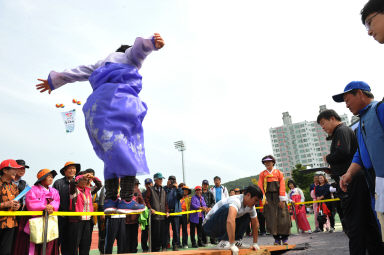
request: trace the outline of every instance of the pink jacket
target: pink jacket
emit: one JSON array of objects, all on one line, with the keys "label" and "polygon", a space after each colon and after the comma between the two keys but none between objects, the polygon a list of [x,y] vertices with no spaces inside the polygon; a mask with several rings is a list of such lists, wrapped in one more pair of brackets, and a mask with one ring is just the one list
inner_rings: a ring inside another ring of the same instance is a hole
[{"label": "pink jacket", "polygon": [[[91,188],[87,187],[81,188],[76,185],[79,179],[80,179],[84,176],[80,175],[76,177],[75,182],[71,182],[70,185],[70,209],[71,211],[80,212],[92,212],[94,211],[93,206],[92,194],[94,194],[100,189],[102,185],[100,180],[96,177],[95,176],[93,181],[96,185]],[[82,215],[81,220],[88,220],[92,217],[90,216],[83,216]],[[77,217],[75,217],[70,219],[75,220],[79,218]]]},{"label": "pink jacket", "polygon": [[[58,192],[55,188],[49,187],[49,190],[40,185],[34,185],[31,189],[26,195],[25,201],[26,205],[28,211],[41,211],[45,209],[47,205],[48,204],[50,204],[54,207],[54,211],[58,211],[58,210],[60,203],[60,197]],[[51,202],[48,203],[47,199]]]},{"label": "pink jacket", "polygon": [[[49,190],[39,184],[31,187],[31,189],[26,195],[25,200],[26,206],[28,211],[44,211],[48,203],[54,207],[54,211],[58,211],[60,203],[60,197],[58,192],[55,188],[49,187]],[[29,225],[29,222],[25,225],[24,232],[28,234],[30,233]]]}]

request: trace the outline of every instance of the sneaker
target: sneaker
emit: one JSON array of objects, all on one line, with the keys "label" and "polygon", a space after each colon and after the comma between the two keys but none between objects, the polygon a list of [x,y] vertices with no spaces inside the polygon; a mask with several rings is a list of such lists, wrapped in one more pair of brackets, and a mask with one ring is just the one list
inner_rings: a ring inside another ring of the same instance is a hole
[{"label": "sneaker", "polygon": [[117,198],[115,201],[110,199],[106,199],[104,202],[104,213],[107,214],[111,214],[116,213],[117,206],[118,206],[119,201]]},{"label": "sneaker", "polygon": [[283,239],[282,241],[282,245],[288,245],[288,239]]},{"label": "sneaker", "polygon": [[198,247],[205,247],[206,245],[202,243],[198,243]]},{"label": "sneaker", "polygon": [[189,248],[188,245],[184,245],[183,248],[184,249],[188,249]]},{"label": "sneaker", "polygon": [[124,200],[120,200],[119,204],[118,204],[116,212],[122,214],[124,214],[132,212],[141,212],[145,210],[145,205],[140,204],[135,201],[136,200],[130,200],[132,201],[128,202]]},{"label": "sneaker", "polygon": [[242,248],[250,248],[251,246],[247,244],[243,243],[242,239],[238,240],[237,241],[236,239],[235,244],[239,249]]},{"label": "sneaker", "polygon": [[275,240],[274,245],[281,245],[280,240],[276,239]]},{"label": "sneaker", "polygon": [[220,249],[230,249],[230,245],[229,241],[221,240],[223,241],[221,241],[217,244],[217,248]]},{"label": "sneaker", "polygon": [[310,234],[313,232],[310,230],[308,230],[307,233]]},{"label": "sneaker", "polygon": [[314,231],[314,233],[317,233],[322,231],[318,228],[317,227]]},{"label": "sneaker", "polygon": [[174,245],[173,247],[173,251],[178,251],[179,250],[177,245]]},{"label": "sneaker", "polygon": [[192,244],[192,248],[198,248],[197,244]]},{"label": "sneaker", "polygon": [[331,227],[329,231],[329,233],[333,233],[335,229],[332,227]]}]

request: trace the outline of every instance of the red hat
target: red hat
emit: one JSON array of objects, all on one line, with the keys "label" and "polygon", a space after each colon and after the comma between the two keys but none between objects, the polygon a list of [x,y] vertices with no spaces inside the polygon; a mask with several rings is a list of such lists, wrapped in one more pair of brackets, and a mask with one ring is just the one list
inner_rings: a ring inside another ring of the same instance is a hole
[{"label": "red hat", "polygon": [[193,189],[198,190],[202,190],[201,186],[197,186]]},{"label": "red hat", "polygon": [[16,163],[16,161],[12,159],[7,159],[9,160],[5,160],[1,162],[0,167],[0,172],[3,169],[8,167],[9,168],[13,168],[17,169],[25,167],[20,165]]}]

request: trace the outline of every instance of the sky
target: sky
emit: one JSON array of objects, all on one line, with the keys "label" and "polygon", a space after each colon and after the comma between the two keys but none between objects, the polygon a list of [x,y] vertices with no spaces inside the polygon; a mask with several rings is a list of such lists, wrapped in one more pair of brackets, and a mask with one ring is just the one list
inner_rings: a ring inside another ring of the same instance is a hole
[{"label": "sky", "polygon": [[[282,112],[289,112],[294,122],[315,120],[323,104],[341,114],[352,116],[345,105],[333,102],[332,95],[342,92],[347,83],[354,80],[362,80],[370,84],[374,95],[380,100],[384,95],[382,59],[384,47],[369,37],[360,17],[360,11],[367,0],[291,0],[260,1],[192,0],[132,1],[124,0],[104,1],[0,0],[0,142],[0,159],[24,159],[30,167],[24,178],[31,184],[35,182],[38,170],[45,168],[60,170],[68,160],[80,163],[83,169],[94,168],[99,177],[103,178],[103,163],[94,153],[84,125],[84,117],[80,107],[71,103],[73,98],[85,103],[92,90],[88,81],[68,84],[48,94],[40,94],[35,88],[38,78],[46,79],[51,70],[60,71],[103,59],[122,44],[132,44],[137,36],[149,38],[155,31],[161,34],[165,42],[164,48],[149,55],[140,71],[143,77],[143,89],[139,96],[150,108],[143,123],[147,161],[151,172],[149,176],[137,176],[142,181],[160,171],[164,176],[175,175],[178,181],[182,181],[181,154],[173,146],[174,141],[184,140],[186,147],[184,154],[187,186],[194,187],[206,178],[213,184],[213,177],[219,174],[224,182],[257,174],[264,169],[260,161],[262,157],[273,152],[269,137],[269,128],[282,125]],[[66,134],[60,111],[76,109],[76,126],[74,133]],[[56,109],[56,103],[64,103],[65,109]]]}]

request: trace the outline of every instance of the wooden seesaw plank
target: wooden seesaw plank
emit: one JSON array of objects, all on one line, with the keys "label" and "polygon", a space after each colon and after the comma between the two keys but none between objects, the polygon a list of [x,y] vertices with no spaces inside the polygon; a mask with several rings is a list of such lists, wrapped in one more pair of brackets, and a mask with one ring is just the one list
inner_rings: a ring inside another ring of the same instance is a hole
[{"label": "wooden seesaw plank", "polygon": [[[168,255],[166,254],[175,255],[198,255],[196,254],[203,255],[232,255],[231,250],[224,250],[212,248],[201,248],[197,249],[190,250],[172,251],[162,252],[142,253],[139,254],[149,254]],[[255,251],[251,249],[240,249],[239,251],[239,255],[265,255],[272,254],[269,252],[278,251],[283,251],[293,249],[297,246],[295,245],[272,245],[270,246],[262,245],[260,246],[261,250]]]}]

